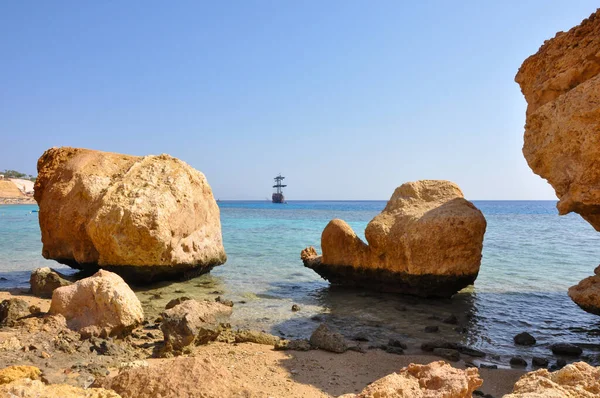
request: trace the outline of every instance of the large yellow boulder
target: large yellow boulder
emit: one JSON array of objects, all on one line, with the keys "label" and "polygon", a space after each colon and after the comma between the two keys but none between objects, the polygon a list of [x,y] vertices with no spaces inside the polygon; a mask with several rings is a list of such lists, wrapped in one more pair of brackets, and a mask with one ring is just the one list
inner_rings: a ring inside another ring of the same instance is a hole
[{"label": "large yellow boulder", "polygon": [[39,217],[43,246],[43,256],[77,268],[100,267],[108,269],[137,282],[141,282],[192,275],[209,271],[212,267],[227,261],[222,242],[219,209],[205,176],[182,161],[167,155],[141,157],[76,148],[63,147],[48,149],[38,161],[38,176],[35,186],[35,198],[39,205]]},{"label": "large yellow boulder", "polygon": [[368,224],[365,233],[368,244],[364,243],[346,222],[338,219],[332,220],[325,228],[321,237],[322,257],[315,256],[314,249],[306,248],[301,255],[306,267],[310,267],[330,282],[387,291],[427,296],[448,297],[474,282],[478,274],[482,255],[483,239],[486,228],[486,221],[482,213],[470,202],[465,199],[459,187],[450,181],[434,180],[422,180],[403,184],[397,188],[383,211]]}]

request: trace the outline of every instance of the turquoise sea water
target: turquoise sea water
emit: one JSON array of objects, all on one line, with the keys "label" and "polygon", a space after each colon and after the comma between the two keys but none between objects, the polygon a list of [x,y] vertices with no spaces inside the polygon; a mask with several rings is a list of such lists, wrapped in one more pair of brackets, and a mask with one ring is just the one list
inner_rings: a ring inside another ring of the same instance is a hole
[{"label": "turquoise sea water", "polygon": [[[321,321],[327,321],[349,338],[361,333],[369,335],[373,344],[384,343],[392,336],[416,343],[426,338],[444,337],[460,341],[500,356],[499,362],[512,355],[549,356],[548,344],[560,341],[584,344],[589,361],[596,362],[594,345],[600,344],[600,317],[584,313],[567,296],[567,288],[592,273],[599,261],[600,234],[576,214],[559,217],[553,201],[475,201],[488,220],[481,271],[475,284],[448,300],[427,300],[331,287],[310,269],[304,268],[299,258],[300,251],[309,244],[319,248],[321,232],[331,218],[343,218],[362,236],[367,223],[384,208],[386,201],[351,202],[307,201],[290,201],[286,206],[264,202],[220,202],[223,236],[229,261],[206,275],[184,282],[157,285],[137,291],[149,317],[157,314],[171,298],[185,294],[200,298],[222,296],[236,302],[232,322],[236,326],[253,327],[289,337],[307,337]],[[0,288],[27,287],[30,271],[42,265],[66,270],[64,266],[42,258],[37,213],[31,213],[37,206],[0,206]],[[522,331],[528,331],[537,337],[539,345],[532,348],[515,347],[511,337]],[[452,312],[460,318],[460,331],[439,321]],[[426,336],[422,330],[428,325],[439,325],[440,333]],[[290,312],[293,303],[301,305],[302,311]]]}]

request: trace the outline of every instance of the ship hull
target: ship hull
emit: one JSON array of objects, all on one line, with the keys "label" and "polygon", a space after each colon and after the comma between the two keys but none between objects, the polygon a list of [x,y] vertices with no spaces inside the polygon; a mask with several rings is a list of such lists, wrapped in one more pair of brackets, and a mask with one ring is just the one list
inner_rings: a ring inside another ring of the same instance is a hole
[{"label": "ship hull", "polygon": [[285,198],[283,194],[277,193],[273,193],[272,198],[272,203],[283,203],[285,202]]}]

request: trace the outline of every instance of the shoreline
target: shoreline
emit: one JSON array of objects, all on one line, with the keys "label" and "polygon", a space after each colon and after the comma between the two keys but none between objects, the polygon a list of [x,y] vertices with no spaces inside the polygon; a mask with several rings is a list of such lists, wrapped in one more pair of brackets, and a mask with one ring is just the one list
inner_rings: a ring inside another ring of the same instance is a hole
[{"label": "shoreline", "polygon": [[21,198],[0,198],[0,205],[37,205],[37,203],[33,197],[25,197]]},{"label": "shoreline", "polygon": [[[190,348],[184,355],[173,358],[154,358],[156,344],[161,344],[162,334],[151,320],[123,340],[93,338],[66,348],[60,339],[69,340],[78,335],[56,327],[39,315],[23,321],[24,326],[3,327],[0,333],[0,368],[25,364],[39,367],[49,382],[85,386],[93,377],[100,384],[105,377],[115,376],[129,363],[146,363],[151,366],[161,366],[180,358],[192,357],[203,358],[217,368],[228,369],[235,377],[223,381],[235,387],[250,392],[251,396],[298,397],[335,397],[349,393],[357,393],[374,381],[399,370],[411,363],[426,364],[442,359],[436,356],[425,354],[396,355],[379,349],[371,349],[363,352],[349,351],[339,354],[316,349],[305,351],[276,351],[273,346],[248,342],[244,343],[215,342]],[[485,384],[478,389],[483,392],[498,397],[511,392],[514,384],[526,369],[478,369]],[[44,313],[49,310],[50,300],[38,298],[15,289],[11,292],[0,291],[0,301],[9,298],[20,298],[37,307]],[[454,368],[464,369],[470,365],[463,360],[450,363]]]}]

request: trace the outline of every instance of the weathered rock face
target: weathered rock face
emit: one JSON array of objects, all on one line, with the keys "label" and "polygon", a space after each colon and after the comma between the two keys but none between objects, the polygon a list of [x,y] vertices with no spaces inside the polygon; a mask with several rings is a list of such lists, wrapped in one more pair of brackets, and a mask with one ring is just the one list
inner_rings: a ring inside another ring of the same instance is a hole
[{"label": "weathered rock face", "polygon": [[331,221],[324,230],[321,238],[322,258],[316,257],[313,248],[306,248],[301,255],[305,265],[313,269],[330,282],[422,296],[448,297],[474,282],[479,271],[486,221],[482,213],[470,202],[465,199],[459,187],[450,181],[424,180],[404,184],[396,189],[385,209],[368,224],[365,233],[368,244],[364,243],[344,221],[337,219]]},{"label": "weathered rock face", "polygon": [[66,276],[59,273],[48,267],[42,267],[33,271],[30,277],[31,292],[35,296],[45,298],[51,298],[54,289],[72,284],[72,280]]},{"label": "weathered rock face", "polygon": [[[529,165],[534,172],[549,182],[555,190],[559,200],[557,207],[561,215],[571,212],[578,213],[600,232],[600,123],[600,44],[600,9],[579,25],[566,32],[560,32],[552,39],[545,42],[537,53],[525,60],[514,80],[519,84],[528,104],[524,140],[523,152]],[[569,291],[571,298],[585,310],[600,314],[600,296],[592,297],[593,285],[600,282],[600,276],[587,279]]]},{"label": "weathered rock face", "polygon": [[219,322],[228,316],[232,313],[232,308],[221,303],[204,301],[200,302],[192,299],[184,301],[170,309],[165,310],[162,314],[162,322],[160,327],[164,335],[164,339],[169,348],[175,351],[180,351],[185,347],[195,342],[201,344],[215,340],[219,334]]},{"label": "weathered rock face", "polygon": [[528,373],[521,377],[514,386],[513,393],[504,396],[504,398],[536,398],[540,397],[549,398],[591,398],[600,396],[600,367],[595,368],[583,362],[577,362],[566,366],[562,369],[552,373],[550,373],[547,369],[543,369]]},{"label": "weathered rock face", "polygon": [[121,277],[109,271],[101,270],[92,276],[78,281],[72,285],[58,288],[53,293],[49,314],[62,314],[66,318],[68,327],[86,336],[122,336],[127,334],[144,320],[143,310],[140,302],[134,293]]},{"label": "weathered rock face", "polygon": [[568,293],[571,299],[586,311],[600,316],[600,275],[595,275],[584,279],[576,285],[569,288]]},{"label": "weathered rock face", "polygon": [[372,383],[360,393],[355,395],[349,394],[343,396],[349,398],[376,398],[380,397],[401,398],[405,397],[418,398],[471,398],[474,391],[483,384],[483,380],[479,377],[478,369],[470,368],[463,370],[457,369],[442,361],[438,361],[425,365],[411,364],[398,372],[384,377]]},{"label": "weathered rock face", "polygon": [[155,363],[148,367],[140,367],[125,371],[110,379],[97,382],[98,385],[118,392],[124,398],[176,398],[189,397],[218,398],[240,396],[247,396],[233,386],[233,376],[226,368],[213,364],[209,358],[190,357],[188,358],[180,358]]},{"label": "weathered rock face", "polygon": [[63,147],[48,149],[38,161],[38,176],[35,186],[35,198],[39,205],[39,218],[42,235],[43,256],[77,268],[100,267],[112,270],[136,282],[190,276],[209,271],[213,266],[225,263],[226,257],[222,242],[219,209],[204,175],[183,162],[167,155],[138,157],[76,148]]}]

